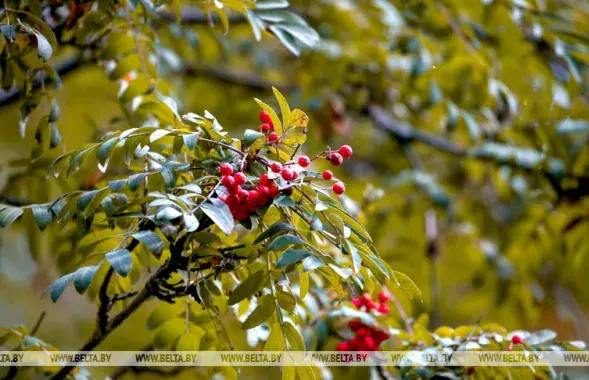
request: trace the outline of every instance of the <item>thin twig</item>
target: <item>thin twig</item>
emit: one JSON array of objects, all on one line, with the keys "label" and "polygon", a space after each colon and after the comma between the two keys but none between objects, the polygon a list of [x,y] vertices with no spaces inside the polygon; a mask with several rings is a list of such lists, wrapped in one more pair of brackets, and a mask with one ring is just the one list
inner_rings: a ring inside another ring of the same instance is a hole
[{"label": "thin twig", "polygon": [[32,336],[34,336],[36,334],[40,327],[46,315],[46,313],[44,310],[40,315],[33,328],[31,329],[30,334]]}]

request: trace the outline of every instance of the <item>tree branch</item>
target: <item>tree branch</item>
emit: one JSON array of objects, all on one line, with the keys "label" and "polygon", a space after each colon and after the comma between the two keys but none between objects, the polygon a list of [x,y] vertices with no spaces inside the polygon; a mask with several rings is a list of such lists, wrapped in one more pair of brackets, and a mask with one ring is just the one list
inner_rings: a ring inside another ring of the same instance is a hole
[{"label": "tree branch", "polygon": [[188,64],[184,66],[182,73],[191,76],[208,76],[225,83],[245,87],[255,91],[265,91],[269,90],[274,86],[281,89],[281,91],[292,91],[296,87],[290,84],[274,84],[254,74],[243,72],[237,72],[223,67],[207,65],[201,66]]},{"label": "tree branch", "polygon": [[[122,323],[133,313],[147,300],[153,295],[154,289],[162,278],[166,278],[170,274],[173,267],[169,261],[159,267],[159,268],[147,281],[144,287],[130,303],[120,313],[116,315],[105,325],[103,330],[97,329],[79,351],[81,353],[91,351],[95,348],[115,329]],[[76,366],[69,365],[64,367],[51,378],[53,380],[64,379]]]},{"label": "tree branch", "polygon": [[[201,9],[197,7],[182,7],[180,11],[180,23],[184,25],[199,24],[203,24],[220,23],[221,21],[219,17],[215,14],[204,14]],[[226,15],[230,24],[240,24],[248,22],[247,18],[240,14],[233,13]],[[159,12],[160,19],[167,22],[177,22],[178,20],[174,12],[166,11]]]},{"label": "tree branch", "polygon": [[[536,173],[541,175],[548,180],[555,191],[559,199],[568,199],[572,201],[577,201],[582,197],[589,194],[589,176],[579,176],[569,173],[561,174],[557,173],[551,168],[543,166],[530,168],[513,161],[502,161],[489,157],[473,156],[469,150],[449,140],[396,121],[390,114],[381,107],[376,105],[371,105],[368,110],[369,116],[376,126],[387,132],[393,139],[399,142],[402,146],[415,142],[423,143],[444,152],[449,153],[458,157],[466,157],[493,162],[498,165],[510,167],[521,170],[527,173]],[[576,186],[567,188],[563,186],[564,180],[571,180],[576,182]]]}]

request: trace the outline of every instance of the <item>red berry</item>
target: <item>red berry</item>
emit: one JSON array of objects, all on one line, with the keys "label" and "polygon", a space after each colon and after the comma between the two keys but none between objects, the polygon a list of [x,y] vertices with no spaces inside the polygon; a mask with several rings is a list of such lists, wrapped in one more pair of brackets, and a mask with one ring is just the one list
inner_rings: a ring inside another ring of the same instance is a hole
[{"label": "red berry", "polygon": [[335,166],[338,166],[342,164],[343,160],[343,158],[341,154],[337,153],[330,153],[328,156],[328,158],[331,164]]},{"label": "red berry", "polygon": [[389,308],[386,304],[382,303],[380,304],[379,304],[377,309],[379,313],[385,314],[389,314],[390,313],[390,309]]},{"label": "red berry", "polygon": [[239,172],[233,176],[235,180],[236,185],[241,185],[245,183],[247,178],[246,177],[243,173]]},{"label": "red berry", "polygon": [[350,350],[350,346],[348,342],[340,342],[337,346],[337,351],[348,351]]},{"label": "red berry", "polygon": [[269,188],[266,186],[263,185],[258,188],[258,194],[259,196],[263,195],[267,197],[269,194]]},{"label": "red berry", "polygon": [[275,198],[278,195],[279,191],[278,187],[274,186],[270,186],[269,189],[269,195],[271,198]]},{"label": "red berry", "polygon": [[369,311],[377,307],[375,302],[373,300],[369,300],[364,302],[364,306],[366,307],[367,311]]},{"label": "red berry", "polygon": [[282,169],[282,165],[278,162],[273,162],[271,165],[271,170],[275,173],[280,173]]},{"label": "red berry", "polygon": [[522,344],[524,343],[524,339],[521,336],[517,335],[513,335],[511,340],[513,344]]},{"label": "red berry", "polygon": [[255,190],[249,190],[248,193],[248,201],[254,203],[257,201],[258,197],[258,192]]},{"label": "red berry", "polygon": [[230,175],[225,175],[227,176],[223,177],[222,182],[223,186],[224,186],[228,189],[230,189],[234,187],[236,183],[235,179]]},{"label": "red berry", "polygon": [[333,177],[333,173],[329,170],[325,170],[322,174],[324,180],[331,180]]},{"label": "red berry", "polygon": [[378,295],[379,301],[385,303],[383,302],[388,302],[390,300],[390,296],[388,292],[384,291],[381,291]]},{"label": "red berry", "polygon": [[309,166],[310,162],[311,162],[308,156],[302,156],[298,158],[298,163],[300,166],[305,168],[305,167]]},{"label": "red berry", "polygon": [[348,342],[350,348],[348,349],[351,351],[355,351],[358,349],[358,345],[360,341],[359,338],[355,337],[353,339]]},{"label": "red berry", "polygon": [[272,144],[276,143],[278,140],[278,135],[274,132],[273,132],[269,134],[267,140],[268,138],[268,142]]},{"label": "red berry", "polygon": [[289,181],[293,179],[294,175],[293,171],[289,169],[284,169],[281,171],[281,175],[284,180]]},{"label": "red berry", "polygon": [[369,332],[369,330],[368,329],[363,327],[363,328],[358,329],[356,334],[357,334],[358,337],[364,337],[368,336]]},{"label": "red berry", "polygon": [[345,191],[345,185],[339,181],[332,186],[332,190],[333,190],[335,194],[340,195],[344,193]]},{"label": "red berry", "polygon": [[263,110],[262,110],[259,115],[260,119],[261,122],[267,124],[272,125],[273,123],[270,115],[267,111]]},{"label": "red berry", "polygon": [[246,211],[242,210],[241,210],[236,213],[236,218],[239,220],[243,220],[248,218],[248,215]]},{"label": "red berry", "polygon": [[237,195],[240,200],[247,201],[249,197],[249,192],[243,189],[239,189],[237,192]]},{"label": "red berry", "polygon": [[349,158],[352,156],[353,152],[352,148],[348,145],[343,145],[339,148],[339,152],[343,158]]},{"label": "red berry", "polygon": [[366,344],[368,350],[372,350],[376,349],[376,347],[374,339],[370,336],[366,336],[364,339],[364,343]]},{"label": "red berry", "polygon": [[363,292],[361,298],[363,302],[371,301],[372,299],[371,294],[367,292]]},{"label": "red berry", "polygon": [[292,180],[296,180],[299,176],[299,173],[295,171],[293,171],[293,173]]},{"label": "red berry", "polygon": [[356,298],[352,299],[352,302],[356,308],[360,308],[363,304],[362,300],[359,298]]},{"label": "red berry", "polygon": [[358,330],[364,326],[362,322],[358,320],[351,320],[348,324],[349,328],[353,331],[357,331]]},{"label": "red berry", "polygon": [[264,186],[268,186],[272,184],[272,180],[270,180],[268,174],[262,174],[264,175],[260,176],[260,185]]},{"label": "red berry", "polygon": [[226,176],[230,176],[233,172],[233,168],[231,164],[227,163],[223,163],[220,167],[220,171],[221,175]]},{"label": "red berry", "polygon": [[260,126],[260,130],[265,133],[270,132],[268,131],[272,130],[271,125],[267,123],[265,123]]}]

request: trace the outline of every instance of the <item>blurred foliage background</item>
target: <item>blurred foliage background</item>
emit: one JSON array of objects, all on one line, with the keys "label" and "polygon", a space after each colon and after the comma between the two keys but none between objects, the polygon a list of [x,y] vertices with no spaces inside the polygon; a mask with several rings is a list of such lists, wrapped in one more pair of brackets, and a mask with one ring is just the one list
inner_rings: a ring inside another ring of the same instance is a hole
[{"label": "blurred foliage background", "polygon": [[[430,314],[430,328],[493,321],[512,329],[552,329],[563,339],[589,340],[589,278],[589,202],[589,145],[589,2],[581,0],[291,0],[291,9],[317,30],[322,40],[315,49],[303,49],[297,57],[269,34],[257,43],[245,18],[234,17],[227,34],[218,20],[212,28],[205,17],[184,23],[165,20],[154,26],[167,61],[159,75],[167,80],[183,112],[212,112],[226,130],[256,129],[258,107],[251,99],[256,96],[272,104],[271,84],[280,89],[294,106],[310,112],[308,152],[349,142],[355,150],[354,160],[346,161],[342,176],[347,186],[345,204],[367,226],[383,258],[393,269],[407,274],[424,293],[424,303],[416,303],[398,295],[410,315]],[[67,182],[44,177],[49,163],[60,154],[125,125],[117,95],[121,81],[108,81],[101,66],[82,59],[71,72],[62,75],[63,86],[52,91],[60,106],[61,145],[30,161],[36,142],[34,133],[19,136],[19,108],[23,100],[2,98],[0,112],[0,196],[3,202],[43,202],[54,199],[67,189],[90,188],[100,177],[100,171],[83,170]],[[63,349],[76,349],[93,328],[95,306],[68,288],[57,305],[40,295],[48,285],[74,263],[56,253],[75,249],[75,235],[69,243],[47,232],[41,233],[26,220],[0,233],[0,325],[23,323],[31,328],[42,309],[48,314],[37,335]],[[143,323],[148,312],[145,306],[108,339],[103,349],[140,348],[150,340]],[[28,118],[31,131],[50,105],[43,104]],[[51,62],[70,59],[72,47],[56,51]],[[245,336],[235,327],[234,346],[245,346]],[[244,378],[258,376],[254,369],[245,371]]]}]

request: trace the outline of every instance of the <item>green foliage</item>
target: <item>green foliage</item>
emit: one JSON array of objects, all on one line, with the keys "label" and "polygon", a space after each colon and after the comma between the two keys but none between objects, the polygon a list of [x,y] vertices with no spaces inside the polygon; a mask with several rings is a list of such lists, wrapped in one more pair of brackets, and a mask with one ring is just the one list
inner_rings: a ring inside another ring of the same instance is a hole
[{"label": "green foliage", "polygon": [[[506,349],[513,327],[547,325],[540,316],[587,310],[587,214],[587,82],[589,9],[579,1],[470,1],[292,0],[281,0],[131,1],[8,1],[0,19],[0,74],[3,89],[23,99],[19,107],[21,135],[34,123],[33,161],[9,177],[0,208],[0,229],[15,224],[26,227],[30,253],[40,263],[55,262],[62,273],[46,290],[56,303],[70,283],[98,305],[97,337],[106,339],[133,302],[159,301],[147,319],[154,349],[198,350],[229,349],[234,335],[245,334],[251,347],[272,350],[334,350],[336,342],[348,338],[351,319],[390,333],[381,349]],[[71,108],[59,96],[60,77],[81,66],[100,66],[109,82],[120,115],[94,129],[100,138],[60,156],[49,166],[49,180],[40,179],[63,140],[58,125]],[[355,154],[334,174],[346,183],[349,195],[335,200],[322,179],[326,151],[319,153],[308,168],[296,167],[300,177],[291,184],[268,170],[269,162],[295,163],[296,156],[352,141]],[[265,173],[277,186],[280,194],[242,219],[222,200],[227,191],[217,168],[224,162],[247,175],[246,189],[256,189]],[[363,291],[372,293],[386,286],[398,299],[391,315],[354,309],[346,300]],[[242,106],[237,97],[254,98],[260,109],[267,111],[281,140],[274,146],[252,124],[252,106]],[[576,350],[580,343],[552,342],[556,333],[542,329],[534,334],[523,331],[527,350]],[[403,378],[465,377],[468,369],[415,367],[383,369]],[[474,377],[555,377],[554,368],[483,368]],[[16,341],[18,349],[45,345],[22,327],[0,329],[0,342]],[[283,379],[320,377],[317,367],[283,368]],[[39,256],[40,235],[34,224],[51,240],[51,260]],[[268,83],[274,83],[311,117],[291,106],[275,87],[272,100]],[[60,185],[59,196],[52,198],[43,187],[49,183]],[[226,324],[235,316],[239,320],[238,333]],[[234,369],[224,369],[222,376],[236,378]],[[264,34],[275,37],[253,46]],[[454,329],[443,324],[470,323]]]}]

